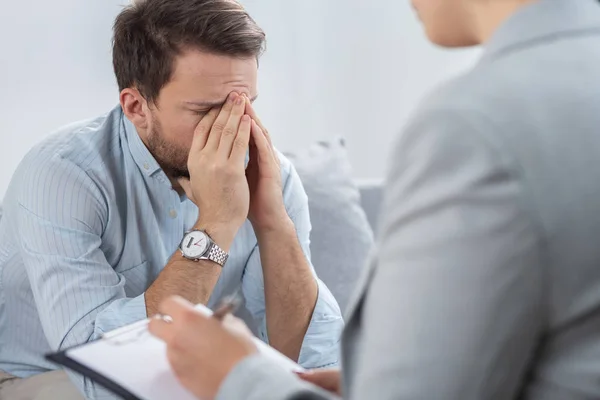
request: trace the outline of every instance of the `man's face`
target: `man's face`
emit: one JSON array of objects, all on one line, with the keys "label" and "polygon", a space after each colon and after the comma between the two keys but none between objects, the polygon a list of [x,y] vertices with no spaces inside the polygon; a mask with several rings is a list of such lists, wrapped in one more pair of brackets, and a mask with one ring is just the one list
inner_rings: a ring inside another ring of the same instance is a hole
[{"label": "man's face", "polygon": [[473,8],[475,4],[475,0],[412,0],[412,4],[423,24],[428,38],[435,44],[446,47],[459,47],[470,46],[478,44],[474,34],[474,28]]},{"label": "man's face", "polygon": [[220,107],[231,92],[246,94],[251,100],[257,97],[257,58],[236,58],[211,54],[193,50],[184,53],[176,58],[171,79],[162,89],[154,105],[149,107],[150,121],[145,142],[153,156],[170,177],[189,177],[187,162],[195,130],[199,122],[211,108]]}]

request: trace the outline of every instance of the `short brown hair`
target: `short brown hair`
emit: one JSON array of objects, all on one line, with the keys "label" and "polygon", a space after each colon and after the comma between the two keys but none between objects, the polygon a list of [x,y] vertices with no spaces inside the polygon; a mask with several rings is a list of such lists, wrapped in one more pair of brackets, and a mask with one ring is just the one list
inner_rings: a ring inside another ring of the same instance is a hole
[{"label": "short brown hair", "polygon": [[193,48],[221,55],[236,57],[258,57],[262,54],[265,44],[265,34],[237,0],[136,0],[118,15],[114,25],[113,48],[113,66],[120,91],[129,87],[136,87],[149,102],[154,102],[158,96],[160,91],[172,78],[174,58],[185,49]]}]

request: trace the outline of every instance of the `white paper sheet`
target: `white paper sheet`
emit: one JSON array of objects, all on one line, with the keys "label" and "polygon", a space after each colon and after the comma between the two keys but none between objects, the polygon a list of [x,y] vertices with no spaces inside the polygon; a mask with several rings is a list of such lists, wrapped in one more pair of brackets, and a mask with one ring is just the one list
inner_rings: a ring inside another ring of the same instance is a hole
[{"label": "white paper sheet", "polygon": [[[149,334],[145,325],[140,328],[132,330],[110,339],[104,339],[79,347],[67,351],[67,355],[74,360],[113,381],[141,399],[152,400],[176,399],[181,400],[196,400],[194,396],[181,386],[171,371],[166,355],[166,346],[163,342]],[[267,356],[282,367],[291,371],[303,371],[300,366],[276,350],[255,337],[255,342],[260,352]],[[209,316],[213,311],[200,304],[197,309]]]}]

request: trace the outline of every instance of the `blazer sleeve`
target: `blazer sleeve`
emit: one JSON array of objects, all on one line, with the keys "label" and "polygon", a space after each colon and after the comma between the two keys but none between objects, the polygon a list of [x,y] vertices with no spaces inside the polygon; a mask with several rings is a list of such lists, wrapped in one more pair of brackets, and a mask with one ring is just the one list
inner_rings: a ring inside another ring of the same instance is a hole
[{"label": "blazer sleeve", "polygon": [[223,383],[215,399],[216,400],[320,400],[335,400],[337,397],[301,380],[291,373],[281,368],[265,357],[259,354],[246,359],[236,366]]}]

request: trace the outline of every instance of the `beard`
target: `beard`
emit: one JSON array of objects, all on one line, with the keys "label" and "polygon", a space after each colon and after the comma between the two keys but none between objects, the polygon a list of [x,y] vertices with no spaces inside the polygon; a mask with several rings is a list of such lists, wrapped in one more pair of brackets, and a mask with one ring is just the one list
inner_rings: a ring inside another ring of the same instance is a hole
[{"label": "beard", "polygon": [[167,176],[177,179],[180,178],[190,178],[189,171],[187,165],[189,154],[189,149],[182,148],[165,140],[162,127],[159,121],[153,115],[152,120],[152,129],[149,133],[147,139],[150,152],[161,167]]}]

